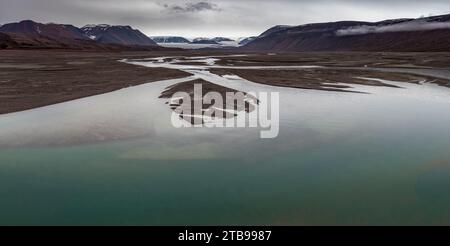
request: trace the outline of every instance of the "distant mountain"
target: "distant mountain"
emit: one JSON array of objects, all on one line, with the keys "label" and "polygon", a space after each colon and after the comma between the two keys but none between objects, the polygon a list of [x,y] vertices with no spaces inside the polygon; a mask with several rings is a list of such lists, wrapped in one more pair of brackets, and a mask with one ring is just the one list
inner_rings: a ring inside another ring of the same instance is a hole
[{"label": "distant mountain", "polygon": [[114,26],[104,24],[100,25],[87,25],[82,28],[81,29],[85,35],[91,39],[104,44],[134,45],[145,46],[156,46],[157,44],[150,38],[138,30],[134,29],[129,26]]},{"label": "distant mountain", "polygon": [[[135,35],[127,35],[129,27],[118,28],[126,30],[121,33],[112,32],[100,39],[94,39],[83,30],[72,25],[54,24],[56,23],[45,24],[39,23],[29,20],[19,22],[6,24],[0,27],[0,48],[37,49],[65,49],[88,50],[104,50],[108,51],[117,50],[156,50],[163,49],[156,45],[152,40],[148,41],[149,37],[139,35],[140,32],[135,30],[129,31]],[[107,41],[112,36],[121,42]],[[105,24],[104,29],[108,29]],[[130,41],[131,37],[135,39]],[[152,44],[152,46],[147,45]]]},{"label": "distant mountain", "polygon": [[7,33],[11,33],[41,36],[54,39],[63,39],[88,40],[89,38],[84,34],[82,30],[72,25],[56,24],[52,23],[48,24],[39,23],[29,20],[19,22],[15,23],[11,23],[0,26],[0,32]]},{"label": "distant mountain", "polygon": [[245,45],[246,45],[257,38],[258,37],[248,37],[246,38],[242,38],[238,39],[238,45],[242,46]]},{"label": "distant mountain", "polygon": [[251,42],[241,48],[245,50],[250,51],[299,52],[300,51],[395,51],[399,52],[406,51],[450,51],[450,15],[443,15],[424,18],[414,19],[403,19],[387,20],[379,22],[368,22],[348,21],[325,23],[310,24],[297,26],[277,26],[268,30]]},{"label": "distant mountain", "polygon": [[219,43],[213,40],[206,38],[196,38],[190,43],[195,44],[213,44],[218,45]]},{"label": "distant mountain", "polygon": [[225,42],[232,42],[236,40],[234,40],[229,38],[223,37],[216,37],[211,39],[209,39],[218,43]]},{"label": "distant mountain", "polygon": [[8,48],[46,49],[50,48],[61,49],[96,49],[107,50],[114,47],[103,47],[95,42],[90,40],[83,32],[82,30],[72,25],[54,24],[55,23],[45,24],[39,23],[29,20],[19,22],[6,24],[0,27],[1,39],[2,46]]},{"label": "distant mountain", "polygon": [[150,38],[157,43],[189,43],[191,42],[187,39],[182,37],[176,36],[154,36]]}]

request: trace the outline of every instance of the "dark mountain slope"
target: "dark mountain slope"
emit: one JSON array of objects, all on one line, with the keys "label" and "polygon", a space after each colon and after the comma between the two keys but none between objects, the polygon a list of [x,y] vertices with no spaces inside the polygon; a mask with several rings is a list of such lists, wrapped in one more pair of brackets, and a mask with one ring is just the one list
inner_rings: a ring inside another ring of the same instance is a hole
[{"label": "dark mountain slope", "polygon": [[146,46],[157,46],[156,42],[138,30],[134,29],[129,26],[121,26],[99,25],[88,25],[82,28],[82,29],[86,36],[90,37],[91,39],[101,43],[108,44],[133,45]]},{"label": "dark mountain slope", "polygon": [[34,35],[39,35],[45,37],[49,37],[53,39],[69,39],[88,40],[89,38],[84,34],[82,30],[72,25],[56,24],[52,23],[48,24],[39,23],[29,20],[19,22],[15,23],[11,23],[0,26],[0,32],[7,33],[29,34]]},{"label": "dark mountain slope", "polygon": [[253,41],[243,47],[244,50],[251,51],[289,52],[308,51],[419,51],[450,51],[450,15],[444,15],[418,19],[405,19],[389,20],[373,23],[367,22],[347,21],[339,22],[310,24],[292,27],[280,26],[272,28],[265,32]]},{"label": "dark mountain slope", "polygon": [[63,49],[86,50],[103,50],[107,51],[122,50],[160,50],[164,49],[156,45],[153,41],[143,34],[136,30],[131,29],[131,27],[109,27],[99,36],[99,40],[94,40],[86,34],[83,30],[72,25],[54,24],[55,23],[45,24],[39,23],[29,20],[19,22],[6,24],[0,27],[0,48],[33,49]]}]

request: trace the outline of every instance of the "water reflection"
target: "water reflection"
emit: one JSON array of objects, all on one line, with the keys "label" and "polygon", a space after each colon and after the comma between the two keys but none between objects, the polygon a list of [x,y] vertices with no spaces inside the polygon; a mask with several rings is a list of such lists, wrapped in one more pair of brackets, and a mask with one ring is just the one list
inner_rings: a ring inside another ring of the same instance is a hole
[{"label": "water reflection", "polygon": [[[354,89],[370,94],[345,93],[282,88],[254,83],[233,75],[225,76],[214,75],[203,69],[188,67],[193,75],[184,79],[162,81],[133,87],[110,93],[27,111],[0,116],[0,197],[4,198],[0,206],[0,224],[73,224],[180,225],[186,224],[311,225],[448,224],[450,220],[448,203],[450,196],[445,191],[450,175],[447,163],[450,143],[450,89],[431,84],[414,84],[385,81],[403,88],[377,87],[354,85]],[[277,139],[261,140],[258,128],[188,128],[174,129],[170,121],[172,111],[160,96],[167,87],[201,78],[217,85],[245,92],[280,91],[280,135]],[[138,61],[142,65],[157,66],[153,61]]]}]

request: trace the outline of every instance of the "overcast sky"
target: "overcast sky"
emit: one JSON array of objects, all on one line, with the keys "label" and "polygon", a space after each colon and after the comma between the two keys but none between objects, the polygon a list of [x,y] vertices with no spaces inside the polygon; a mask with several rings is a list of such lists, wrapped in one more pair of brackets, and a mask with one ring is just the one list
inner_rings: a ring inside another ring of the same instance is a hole
[{"label": "overcast sky", "polygon": [[355,20],[376,21],[393,18],[416,17],[450,13],[450,0],[317,0],[190,0],[186,1],[176,0],[15,0],[0,0],[0,24],[29,19],[45,23],[51,22],[73,24],[80,27],[86,24],[111,24],[130,25],[151,36],[160,35],[176,35],[190,37],[211,37],[216,36],[239,37],[258,35],[265,30],[275,25],[296,25],[308,23],[347,20]]}]

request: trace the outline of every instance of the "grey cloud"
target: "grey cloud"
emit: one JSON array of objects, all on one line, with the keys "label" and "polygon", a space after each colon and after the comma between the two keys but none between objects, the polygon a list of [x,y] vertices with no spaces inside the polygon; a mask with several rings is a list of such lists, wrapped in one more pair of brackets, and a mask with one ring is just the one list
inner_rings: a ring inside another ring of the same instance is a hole
[{"label": "grey cloud", "polygon": [[209,10],[212,11],[219,11],[221,10],[218,6],[217,4],[206,2],[191,2],[183,5],[171,4],[173,5],[167,4],[163,4],[164,8],[170,10],[170,11],[181,12],[196,12]]},{"label": "grey cloud", "polygon": [[29,19],[44,23],[51,22],[73,24],[77,26],[88,24],[104,23],[116,25],[129,25],[139,29],[149,36],[173,35],[191,37],[204,36],[208,37],[221,36],[226,36],[234,38],[248,36],[255,36],[276,25],[298,25],[310,23],[351,20],[368,21],[372,22],[396,18],[416,18],[429,13],[438,14],[444,14],[450,12],[449,0],[380,0],[376,1],[370,0],[126,0],[22,0],[0,0],[0,24]]},{"label": "grey cloud", "polygon": [[416,20],[418,21],[413,21],[385,26],[358,26],[345,29],[337,30],[336,35],[340,36],[344,36],[361,35],[373,33],[397,32],[406,31],[420,31],[440,29],[450,29],[450,22],[428,22],[420,20]]}]

